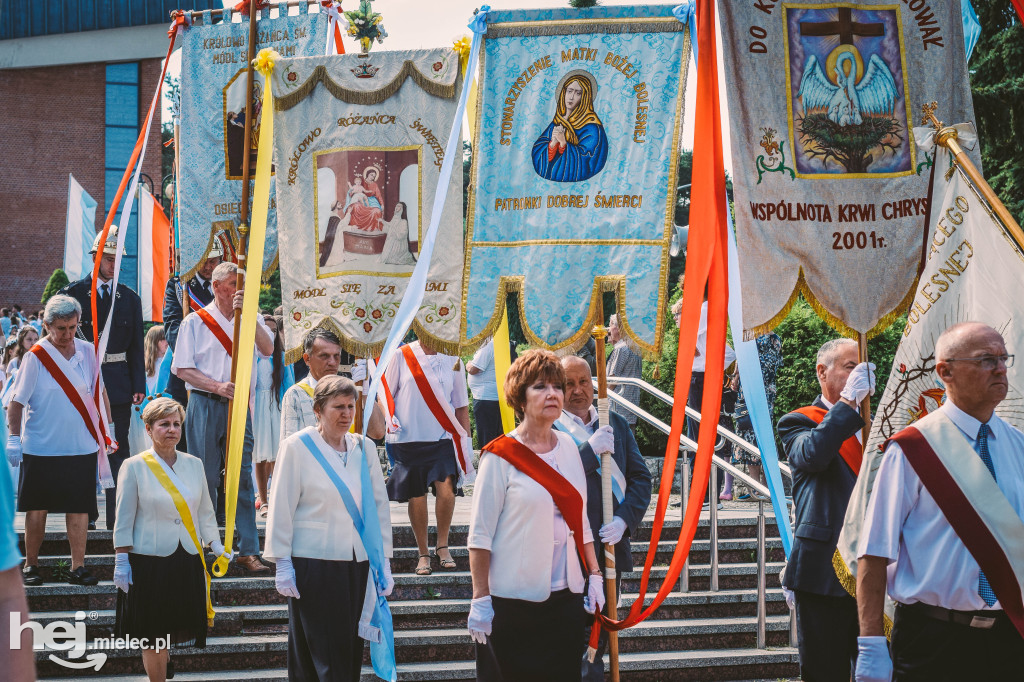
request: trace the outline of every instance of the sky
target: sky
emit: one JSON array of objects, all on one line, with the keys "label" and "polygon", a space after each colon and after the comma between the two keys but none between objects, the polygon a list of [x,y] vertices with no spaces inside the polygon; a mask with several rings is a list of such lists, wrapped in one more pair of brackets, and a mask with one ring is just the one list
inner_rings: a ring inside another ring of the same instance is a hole
[{"label": "sky", "polygon": [[[467,24],[474,10],[482,4],[480,0],[374,0],[373,9],[382,14],[388,35],[383,44],[375,46],[374,50],[397,50],[427,48],[450,44],[457,39],[470,34]],[[682,149],[692,149],[694,132],[693,127],[696,81],[696,71],[691,60],[687,81],[684,122],[681,144]],[[490,0],[491,9],[516,9],[568,7],[568,0]],[[723,121],[725,166],[731,172],[731,164],[728,120],[724,87],[721,91]],[[180,49],[172,56],[168,70],[176,77],[180,70]],[[719,82],[724,83],[721,58],[721,47],[719,47]],[[343,8],[356,7],[356,0],[343,0]],[[346,37],[346,50],[357,50],[353,41]],[[638,4],[627,2],[601,2],[602,5]],[[223,0],[226,6],[235,4],[237,0]],[[721,46],[720,27],[717,42]]]}]

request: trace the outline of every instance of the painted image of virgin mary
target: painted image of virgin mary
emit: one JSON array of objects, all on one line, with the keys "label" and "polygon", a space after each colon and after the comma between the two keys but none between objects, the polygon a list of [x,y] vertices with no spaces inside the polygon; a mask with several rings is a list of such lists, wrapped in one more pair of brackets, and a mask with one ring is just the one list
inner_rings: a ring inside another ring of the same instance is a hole
[{"label": "painted image of virgin mary", "polygon": [[588,179],[601,171],[607,161],[608,143],[604,128],[594,109],[594,100],[597,93],[596,81],[588,72],[580,70],[568,73],[560,85],[554,118],[534,144],[532,152],[533,163],[537,174],[546,179],[558,182],[575,182]]}]

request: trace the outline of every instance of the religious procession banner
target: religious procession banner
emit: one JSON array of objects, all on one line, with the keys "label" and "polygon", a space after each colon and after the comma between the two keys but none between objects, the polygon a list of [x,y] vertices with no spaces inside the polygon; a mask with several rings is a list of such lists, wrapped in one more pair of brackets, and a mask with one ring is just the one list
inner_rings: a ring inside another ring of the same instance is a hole
[{"label": "religious procession banner", "polygon": [[[275,102],[275,159],[280,166],[277,215],[281,241],[280,264],[288,362],[301,356],[303,335],[321,325],[337,331],[345,349],[362,358],[380,353],[419,256],[419,246],[430,218],[448,134],[453,125],[461,86],[459,54],[450,48],[278,60],[270,80]],[[462,174],[452,172],[424,297],[413,325],[416,334],[438,350],[458,353],[463,257]]]},{"label": "religious procession banner", "polygon": [[[239,244],[238,227],[241,209],[243,155],[246,143],[251,147],[250,166],[251,178],[255,177],[259,123],[264,77],[256,72],[251,100],[255,103],[249,139],[245,141],[245,126],[249,99],[246,92],[249,19],[244,15],[238,23],[230,9],[225,9],[222,21],[214,23],[209,11],[203,13],[183,34],[180,94],[181,121],[179,138],[181,167],[178,178],[180,271],[184,281],[193,275],[218,238],[229,257]],[[257,50],[270,47],[286,57],[312,55],[324,49],[328,23],[327,12],[307,13],[304,4],[300,13],[270,18],[270,10],[261,11],[257,26]],[[277,260],[277,234],[275,216],[272,210],[268,220],[263,272],[266,277],[275,269]],[[274,183],[272,178],[270,205],[275,206]]]},{"label": "religious procession banner", "polygon": [[800,3],[771,0],[738,0],[721,4],[731,132],[736,231],[742,271],[744,338],[752,339],[780,323],[800,292],[829,324],[844,334],[878,332],[905,311],[914,294],[928,209],[928,190],[933,154],[916,149],[911,131],[924,103],[941,98],[944,110],[953,120],[974,120],[966,63],[960,3],[923,0]]},{"label": "religious procession banner", "polygon": [[[837,572],[855,576],[857,542],[885,440],[939,407],[945,401],[945,390],[935,373],[935,342],[944,329],[959,322],[978,321],[992,326],[1003,335],[1009,354],[1024,347],[1024,321],[1020,317],[1019,298],[1006,293],[1017,291],[1024,276],[1024,243],[1018,243],[990,214],[961,170],[951,170],[951,154],[944,148],[938,147],[934,209],[931,213],[932,232],[926,246],[925,266],[911,304],[907,323],[893,363],[891,373],[874,418],[861,472],[851,499],[838,545],[841,561],[837,560]],[[1009,383],[1008,395],[995,412],[1017,428],[1024,428],[1024,366],[1017,362],[1006,371]],[[918,129],[928,148],[933,149],[928,129]],[[961,131],[960,145],[970,145],[970,137]]]},{"label": "religious procession banner", "polygon": [[523,330],[533,344],[553,349],[579,347],[588,337],[600,291],[617,291],[620,324],[629,343],[648,357],[660,352],[669,242],[676,191],[677,154],[690,35],[668,6],[613,7],[489,12],[482,52],[482,82],[478,93],[465,275],[463,344],[480,345],[499,326],[507,289],[518,289]]}]

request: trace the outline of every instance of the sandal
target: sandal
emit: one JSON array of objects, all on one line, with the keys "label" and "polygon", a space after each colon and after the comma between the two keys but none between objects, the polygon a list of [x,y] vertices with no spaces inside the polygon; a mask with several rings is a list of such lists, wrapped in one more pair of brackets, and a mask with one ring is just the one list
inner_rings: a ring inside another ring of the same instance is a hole
[{"label": "sandal", "polygon": [[432,569],[429,562],[430,556],[429,554],[425,555],[419,555],[419,559],[428,558],[428,562],[426,566],[418,566],[415,570],[415,574],[421,576],[428,576],[432,574]]},{"label": "sandal", "polygon": [[451,556],[449,551],[449,559],[442,559],[438,553],[441,549],[448,550],[448,545],[435,548],[434,554],[438,559],[442,570],[454,570],[457,568],[457,564]]}]

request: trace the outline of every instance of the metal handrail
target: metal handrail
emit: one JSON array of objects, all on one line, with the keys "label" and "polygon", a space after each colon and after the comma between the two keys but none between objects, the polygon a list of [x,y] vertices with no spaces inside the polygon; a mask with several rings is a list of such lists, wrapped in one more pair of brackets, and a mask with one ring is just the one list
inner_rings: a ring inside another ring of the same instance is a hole
[{"label": "metal handrail", "polygon": [[[758,494],[757,549],[756,645],[760,649],[767,648],[766,622],[767,618],[766,599],[767,576],[766,571],[766,519],[764,503],[772,499],[769,488],[713,453],[709,485],[709,509],[710,591],[715,592],[719,590],[718,524],[717,501],[712,493],[717,490],[718,469],[726,471]],[[681,463],[681,491],[682,495],[681,514],[685,516],[686,502],[689,496],[689,459],[685,453],[697,451],[697,444],[687,436],[680,434],[680,450],[685,451]],[[625,408],[668,436],[671,432],[670,426],[616,393],[608,392],[608,399]],[[674,401],[670,396],[644,381],[630,378],[608,377],[608,383],[629,384],[634,385],[653,394],[671,407]],[[742,448],[760,456],[759,449],[716,423],[718,433]],[[687,557],[680,574],[679,589],[684,593],[689,591],[689,558]],[[791,647],[796,645],[795,614],[791,609],[789,627]],[[685,414],[699,421],[701,415],[687,406]],[[792,477],[791,471],[787,465],[784,472]]]},{"label": "metal handrail", "polygon": [[[642,379],[627,377],[607,377],[608,386],[615,384],[628,385],[640,388],[669,406],[673,406],[674,402],[673,397]],[[720,424],[716,423],[716,429],[718,434],[727,440],[750,453],[761,457],[761,452],[757,446],[748,442]],[[685,414],[699,423],[702,418],[700,413],[689,406],[685,406]],[[792,472],[789,466],[780,461],[780,470],[792,479]],[[735,477],[735,472],[729,472]]]}]

